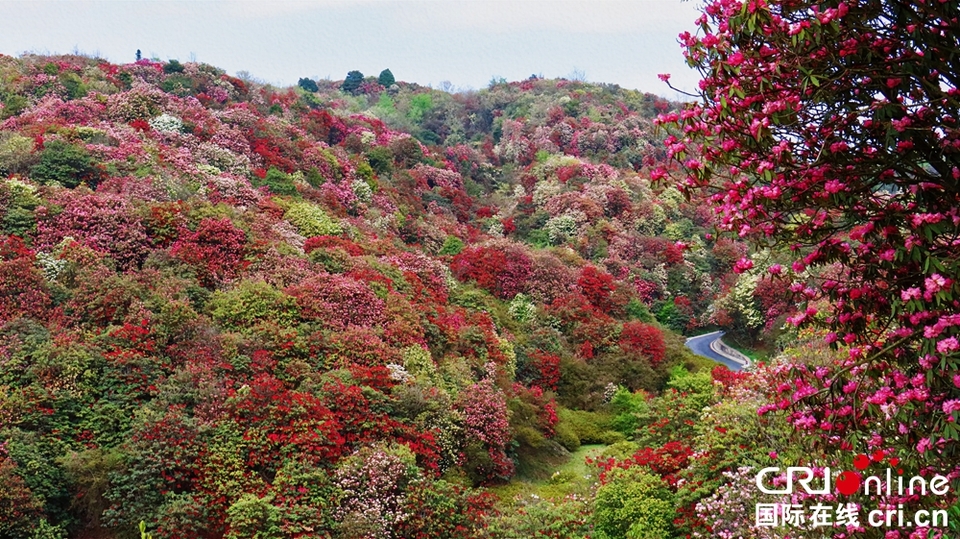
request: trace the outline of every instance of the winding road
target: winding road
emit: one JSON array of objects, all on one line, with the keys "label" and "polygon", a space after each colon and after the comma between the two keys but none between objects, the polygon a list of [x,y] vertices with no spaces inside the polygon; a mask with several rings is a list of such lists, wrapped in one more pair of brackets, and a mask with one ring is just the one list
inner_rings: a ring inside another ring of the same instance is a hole
[{"label": "winding road", "polygon": [[685,345],[697,354],[722,364],[734,371],[739,371],[750,365],[749,359],[745,356],[722,342],[723,330],[688,338]]}]

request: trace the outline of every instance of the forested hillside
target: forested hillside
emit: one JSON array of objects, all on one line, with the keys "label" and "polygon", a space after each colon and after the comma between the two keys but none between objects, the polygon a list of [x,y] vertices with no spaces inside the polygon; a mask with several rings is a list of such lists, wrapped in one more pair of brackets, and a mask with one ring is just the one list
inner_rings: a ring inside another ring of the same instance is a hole
[{"label": "forested hillside", "polygon": [[[796,306],[779,272],[785,256],[714,235],[716,214],[704,194],[688,199],[669,183],[650,180],[672,168],[657,114],[681,115],[681,105],[633,90],[566,80],[493,81],[485,90],[450,93],[403,82],[387,70],[373,78],[352,71],[344,81],[302,79],[296,88],[277,88],[203,64],[144,60],[120,65],[85,56],[0,56],[0,482],[0,537],[136,538],[140,522],[153,537],[511,538],[780,537],[752,528],[753,475],[741,467],[811,459],[811,450],[795,443],[779,406],[780,367],[736,375],[684,349],[684,336],[723,327],[739,343],[757,348],[802,347],[812,364],[835,356],[819,335],[782,329]],[[581,444],[599,446],[585,467]]]}]

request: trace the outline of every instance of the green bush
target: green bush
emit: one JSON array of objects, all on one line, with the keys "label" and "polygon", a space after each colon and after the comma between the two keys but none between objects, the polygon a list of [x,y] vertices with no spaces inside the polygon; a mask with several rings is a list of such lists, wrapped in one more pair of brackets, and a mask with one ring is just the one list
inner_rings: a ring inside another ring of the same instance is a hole
[{"label": "green bush", "polygon": [[674,506],[673,495],[662,479],[652,474],[643,467],[639,466],[627,469],[615,468],[606,474],[606,483],[597,490],[592,518],[598,538],[609,539],[666,539],[671,537],[671,523],[674,517]]},{"label": "green bush", "polygon": [[376,146],[367,151],[366,154],[367,159],[372,169],[379,175],[389,174],[392,169],[393,163],[393,154],[389,148],[381,146]]},{"label": "green bush", "polygon": [[560,421],[555,425],[554,432],[555,430],[554,439],[566,449],[571,452],[575,452],[580,448],[581,444],[580,440],[572,425],[566,422]]},{"label": "green bush", "polygon": [[259,183],[268,187],[271,193],[279,195],[292,196],[297,196],[298,192],[292,176],[278,169],[271,167],[267,172],[265,177]]},{"label": "green bush", "polygon": [[631,298],[625,307],[625,311],[629,319],[634,320],[638,320],[648,324],[653,324],[656,320],[647,307],[641,301],[636,298]]},{"label": "green bush", "polygon": [[568,429],[575,435],[581,444],[599,444],[610,445],[625,440],[624,436],[618,432],[610,430],[609,426],[610,420],[608,416],[600,413],[560,408],[558,412],[558,422],[554,430]]},{"label": "green bush", "polygon": [[32,167],[30,173],[31,178],[44,184],[57,183],[69,188],[73,188],[85,182],[92,188],[100,181],[101,173],[91,157],[86,150],[59,140],[54,140],[46,144],[37,164]]},{"label": "green bush", "polygon": [[299,202],[290,205],[284,216],[286,220],[295,225],[301,234],[306,237],[333,235],[337,235],[342,234],[343,230],[339,223],[331,218],[319,207],[313,204],[306,202]]},{"label": "green bush", "polygon": [[5,175],[25,172],[36,162],[36,157],[33,151],[34,147],[34,143],[33,139],[14,133],[8,132],[0,133],[0,174]]},{"label": "green bush", "polygon": [[262,281],[243,281],[236,289],[228,291],[219,291],[214,293],[208,304],[212,318],[226,328],[237,330],[246,330],[262,322],[272,322],[282,326],[289,326],[297,319],[298,313],[295,299],[274,288],[269,284]]},{"label": "green bush", "polygon": [[610,424],[613,429],[628,436],[632,435],[636,430],[639,424],[639,419],[638,414],[646,409],[646,396],[642,393],[633,393],[621,386],[614,395],[610,403],[611,408],[615,414]]},{"label": "green bush", "polygon": [[172,59],[162,67],[165,74],[182,73],[185,69],[183,65],[176,59]]},{"label": "green bush", "polygon": [[446,237],[442,246],[438,254],[441,255],[445,255],[454,256],[460,253],[464,247],[464,242],[455,236],[451,235]]},{"label": "green bush", "polygon": [[262,498],[250,493],[245,493],[227,509],[227,525],[228,531],[224,539],[279,539],[286,536],[281,531],[281,510],[271,503],[273,498],[271,493]]}]

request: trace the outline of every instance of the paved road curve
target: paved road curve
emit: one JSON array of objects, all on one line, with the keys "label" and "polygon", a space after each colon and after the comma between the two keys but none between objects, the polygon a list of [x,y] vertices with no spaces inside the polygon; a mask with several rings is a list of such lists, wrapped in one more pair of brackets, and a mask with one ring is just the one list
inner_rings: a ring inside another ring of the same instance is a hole
[{"label": "paved road curve", "polygon": [[697,354],[722,364],[734,371],[739,371],[743,368],[743,364],[724,355],[719,354],[711,347],[711,343],[720,340],[724,333],[722,330],[686,339],[686,346]]}]

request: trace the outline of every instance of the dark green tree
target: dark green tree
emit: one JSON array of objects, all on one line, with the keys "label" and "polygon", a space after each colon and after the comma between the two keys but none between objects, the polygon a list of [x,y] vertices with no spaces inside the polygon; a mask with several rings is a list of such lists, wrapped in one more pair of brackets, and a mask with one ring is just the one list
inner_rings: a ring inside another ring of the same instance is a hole
[{"label": "dark green tree", "polygon": [[172,59],[162,67],[165,74],[179,73],[183,72],[185,68],[177,59]]},{"label": "dark green tree", "polygon": [[378,78],[378,83],[386,88],[388,88],[394,84],[395,84],[395,77],[389,69],[384,69],[380,74]]},{"label": "dark green tree", "polygon": [[363,81],[364,75],[359,71],[349,71],[346,78],[341,86],[341,90],[355,95]]},{"label": "dark green tree", "polygon": [[311,79],[307,78],[300,78],[298,82],[298,86],[304,90],[308,92],[314,93],[319,90],[317,83]]}]

